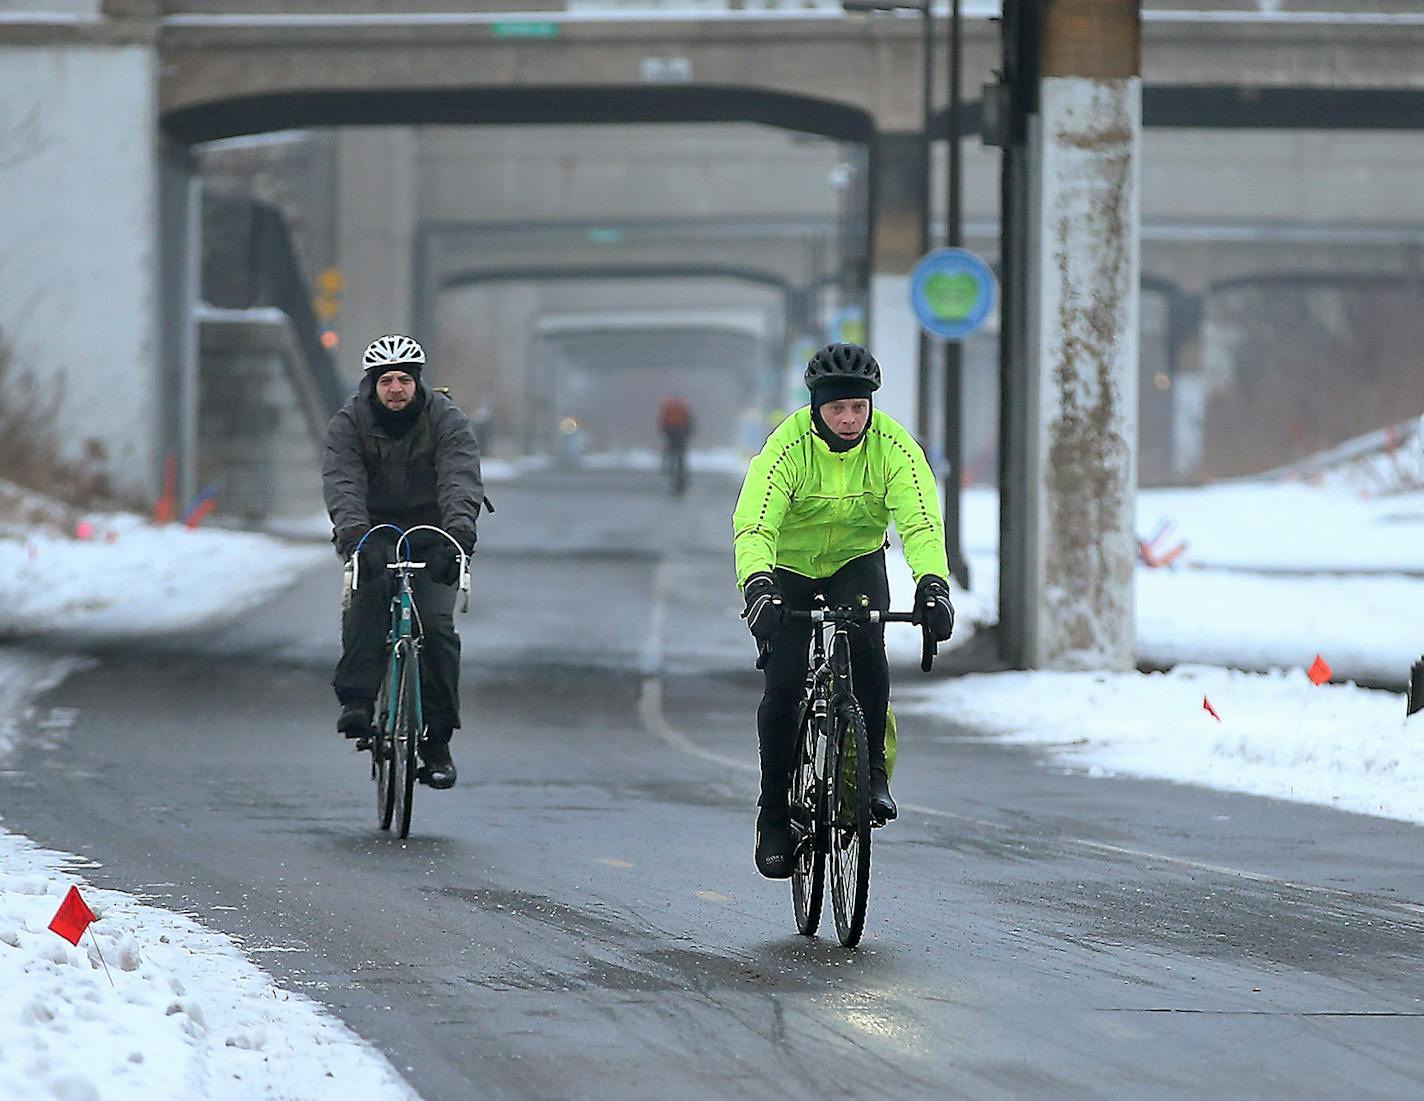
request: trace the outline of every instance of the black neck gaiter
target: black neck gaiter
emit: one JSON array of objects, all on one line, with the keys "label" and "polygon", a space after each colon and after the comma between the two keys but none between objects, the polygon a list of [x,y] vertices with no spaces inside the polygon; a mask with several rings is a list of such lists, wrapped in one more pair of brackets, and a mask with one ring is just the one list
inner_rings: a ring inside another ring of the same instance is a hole
[{"label": "black neck gaiter", "polygon": [[394,411],[385,407],[374,393],[369,397],[376,422],[394,438],[401,438],[413,428],[425,406],[425,392],[417,386],[415,399],[402,410]]}]

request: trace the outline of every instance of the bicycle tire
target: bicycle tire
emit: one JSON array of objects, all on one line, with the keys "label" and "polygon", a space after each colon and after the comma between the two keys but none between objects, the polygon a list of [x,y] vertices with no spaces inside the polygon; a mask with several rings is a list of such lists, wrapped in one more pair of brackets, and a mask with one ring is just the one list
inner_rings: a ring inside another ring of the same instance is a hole
[{"label": "bicycle tire", "polygon": [[390,735],[390,707],[387,676],[383,681],[379,693],[375,710],[370,752],[372,773],[377,789],[378,828],[388,830],[391,825],[394,807],[393,769],[390,749],[392,742]]},{"label": "bicycle tire", "polygon": [[391,726],[392,740],[391,744],[393,804],[393,827],[400,838],[405,839],[409,834],[413,804],[413,793],[417,770],[416,750],[419,733],[420,718],[417,712],[416,679],[419,675],[417,654],[408,644],[404,644],[399,677],[399,689],[394,721]]},{"label": "bicycle tire", "polygon": [[[864,719],[858,704],[852,701],[841,701],[833,713],[827,754],[831,793],[830,808],[834,814],[828,847],[831,865],[831,894],[838,937],[842,946],[855,947],[861,938],[867,910],[871,851],[871,819],[869,789],[868,743]],[[854,762],[847,760],[853,752]]]},{"label": "bicycle tire", "polygon": [[807,936],[814,936],[819,926],[823,906],[825,873],[825,848],[820,824],[825,821],[825,786],[816,774],[815,739],[811,737],[813,717],[808,716],[797,736],[789,804],[792,829],[796,844],[791,882],[793,906],[798,933]]}]

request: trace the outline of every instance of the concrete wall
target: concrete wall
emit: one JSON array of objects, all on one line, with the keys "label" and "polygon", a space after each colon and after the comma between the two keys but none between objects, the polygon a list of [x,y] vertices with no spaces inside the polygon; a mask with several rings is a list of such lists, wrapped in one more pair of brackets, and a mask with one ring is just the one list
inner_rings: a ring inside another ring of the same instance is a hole
[{"label": "concrete wall", "polygon": [[0,47],[0,331],[12,347],[16,365],[56,388],[64,431],[58,442],[63,457],[76,462],[91,453],[121,494],[147,499],[157,483],[160,405],[157,336],[156,236],[157,170],[154,136],[156,74],[153,50],[137,46]]},{"label": "concrete wall", "polygon": [[215,486],[220,513],[249,520],[311,517],[322,513],[320,464],[326,417],[306,370],[289,321],[280,311],[268,308],[239,311],[204,309],[200,315],[199,481],[202,487]]}]

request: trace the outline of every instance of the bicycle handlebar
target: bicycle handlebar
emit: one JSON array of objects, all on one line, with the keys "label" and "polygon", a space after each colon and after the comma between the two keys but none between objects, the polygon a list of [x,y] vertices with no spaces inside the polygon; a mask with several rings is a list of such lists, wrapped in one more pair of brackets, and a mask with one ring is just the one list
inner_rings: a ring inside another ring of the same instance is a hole
[{"label": "bicycle handlebar", "polygon": [[[787,619],[794,621],[821,623],[915,623],[914,613],[886,611],[866,608],[825,608],[806,611],[787,609],[785,613]],[[923,672],[930,672],[937,652],[938,644],[931,634],[927,624],[921,624],[922,648],[920,667]]]},{"label": "bicycle handlebar", "polygon": [[431,531],[443,537],[455,547],[459,562],[458,587],[463,596],[462,613],[469,613],[470,574],[469,569],[471,555],[467,555],[457,540],[443,529],[433,525],[420,525],[403,530],[393,524],[381,524],[373,527],[360,538],[351,556],[351,588],[353,592],[359,587],[359,554],[366,541],[376,532],[387,529],[397,533],[396,547],[397,561],[386,565],[390,569],[424,568],[427,563],[410,561],[409,556],[411,552],[409,536],[418,531]]}]

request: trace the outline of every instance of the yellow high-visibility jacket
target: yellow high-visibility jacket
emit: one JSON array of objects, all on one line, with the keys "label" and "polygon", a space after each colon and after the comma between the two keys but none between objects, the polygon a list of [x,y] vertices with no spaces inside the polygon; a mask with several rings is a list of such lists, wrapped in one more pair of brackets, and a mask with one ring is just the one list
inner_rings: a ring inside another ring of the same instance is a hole
[{"label": "yellow high-visibility jacket", "polygon": [[790,415],[770,436],[760,453],[751,460],[733,516],[737,582],[741,587],[752,573],[779,567],[810,578],[827,578],[852,560],[882,548],[892,517],[916,582],[926,574],[948,577],[945,535],[936,482],[925,456],[909,432],[889,415],[875,409],[864,439],[850,451],[835,453],[815,431],[809,405]]}]

